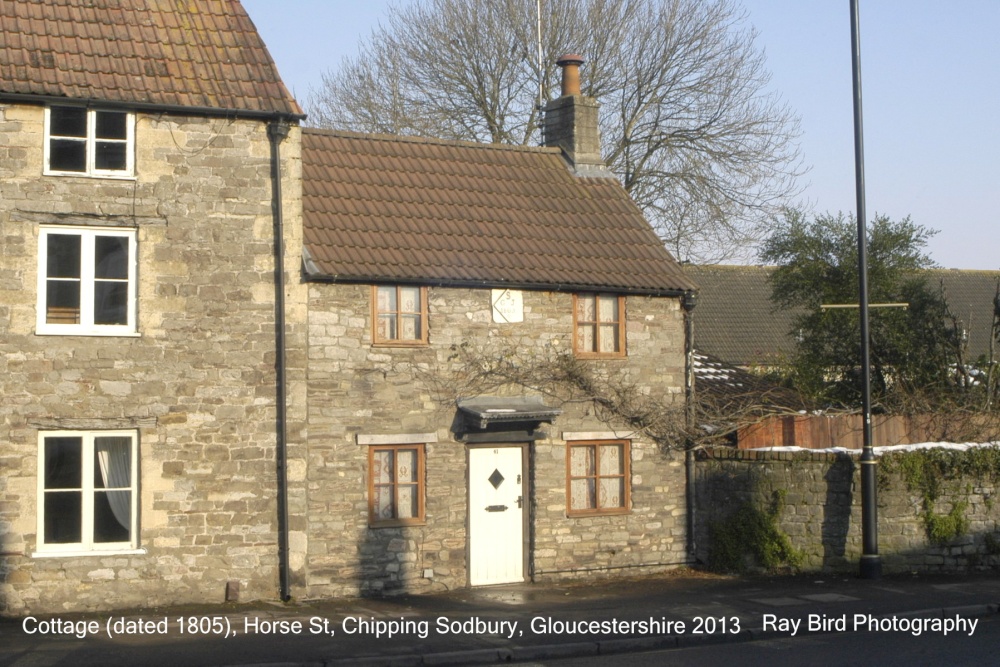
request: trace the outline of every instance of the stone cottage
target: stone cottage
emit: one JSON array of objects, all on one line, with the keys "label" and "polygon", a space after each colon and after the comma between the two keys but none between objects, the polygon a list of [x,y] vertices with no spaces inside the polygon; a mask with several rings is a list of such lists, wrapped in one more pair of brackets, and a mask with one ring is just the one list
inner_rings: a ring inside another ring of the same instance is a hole
[{"label": "stone cottage", "polygon": [[520,148],[309,130],[240,3],[95,0],[85,3],[0,1],[0,527],[0,613],[20,614],[246,599],[349,595],[653,571],[685,562],[685,471],[682,459],[630,424],[628,405],[682,406],[686,375],[683,297],[694,288],[600,159],[596,102],[579,93],[577,57],[566,58],[563,96],[546,107],[545,148]]},{"label": "stone cottage", "polygon": [[[275,597],[279,581],[279,490],[275,451],[279,444],[276,356],[276,219],[299,220],[299,107],[285,88],[262,41],[239,3],[193,0],[180,4],[153,1],[29,2],[0,1],[0,496],[0,611],[22,613],[217,600],[240,584],[244,597]],[[285,295],[290,339],[303,334],[304,312],[296,302],[297,279]],[[297,278],[301,244],[298,224],[286,224],[286,265]],[[300,441],[304,406],[285,420],[294,439]],[[288,392],[301,391],[301,379],[289,354]]]},{"label": "stone cottage", "polygon": [[631,392],[633,400],[680,406],[684,396],[685,331],[681,297],[693,288],[600,157],[596,103],[578,90],[579,57],[564,57],[563,95],[545,108],[545,148],[524,148],[311,130],[303,131],[304,278],[308,285],[308,441],[305,587],[309,595],[342,595],[396,590],[436,590],[472,585],[647,572],[685,562],[684,457],[667,453],[647,435],[628,427],[628,416],[599,399]]}]

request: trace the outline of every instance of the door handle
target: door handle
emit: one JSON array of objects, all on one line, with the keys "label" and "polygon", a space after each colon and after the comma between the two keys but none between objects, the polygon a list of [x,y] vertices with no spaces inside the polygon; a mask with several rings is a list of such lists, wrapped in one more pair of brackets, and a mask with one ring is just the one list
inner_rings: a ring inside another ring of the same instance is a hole
[{"label": "door handle", "polygon": [[517,501],[516,499],[517,506],[519,509],[522,508],[522,500],[523,496],[518,496]]}]

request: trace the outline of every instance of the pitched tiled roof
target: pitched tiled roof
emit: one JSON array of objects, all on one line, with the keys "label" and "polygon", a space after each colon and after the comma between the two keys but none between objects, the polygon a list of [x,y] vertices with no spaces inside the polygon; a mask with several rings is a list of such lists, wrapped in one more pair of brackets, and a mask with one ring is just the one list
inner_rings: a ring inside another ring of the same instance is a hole
[{"label": "pitched tiled roof", "polygon": [[36,95],[164,107],[194,107],[217,110],[301,115],[301,110],[280,79],[277,69],[248,15],[237,0],[53,0],[0,0],[0,94]]},{"label": "pitched tiled roof", "polygon": [[571,174],[557,149],[527,148],[313,130],[305,130],[302,144],[304,229],[307,273],[318,279],[364,282],[395,282],[556,289],[596,289],[649,294],[675,294],[694,288],[617,181],[609,178],[578,178]]},{"label": "pitched tiled roof", "polygon": [[968,334],[968,347],[969,355],[972,360],[982,355],[988,355],[994,300],[1000,278],[1000,271],[937,269],[928,272],[928,280],[933,289],[943,288],[945,297],[951,312],[958,318]]},{"label": "pitched tiled roof", "polygon": [[734,365],[743,366],[772,363],[791,354],[795,348],[795,342],[790,334],[797,311],[779,309],[770,301],[771,287],[769,280],[772,267],[715,265],[711,266],[686,265],[684,270],[699,286],[698,302],[694,312],[694,339],[696,348]]},{"label": "pitched tiled roof", "polygon": [[[769,279],[774,266],[686,266],[685,271],[700,287],[698,304],[694,312],[694,340],[697,348],[731,364],[742,366],[771,363],[794,352],[794,320],[800,310],[780,310],[770,300],[772,289]],[[969,357],[973,359],[988,353],[994,299],[1000,272],[934,269],[926,272],[926,280],[934,291],[943,286],[949,308],[961,320],[969,334]]]}]

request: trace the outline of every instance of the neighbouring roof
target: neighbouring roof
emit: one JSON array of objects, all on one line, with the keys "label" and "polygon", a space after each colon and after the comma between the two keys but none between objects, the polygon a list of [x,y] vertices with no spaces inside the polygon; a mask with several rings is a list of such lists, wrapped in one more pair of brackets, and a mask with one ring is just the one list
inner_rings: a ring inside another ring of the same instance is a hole
[{"label": "neighbouring roof", "polygon": [[794,338],[790,335],[795,317],[800,311],[779,309],[770,301],[771,287],[769,280],[773,267],[716,265],[710,266],[685,265],[684,270],[699,286],[698,302],[694,312],[694,343],[696,348],[730,364],[740,366],[769,365],[791,354],[795,348]]},{"label": "neighbouring roof", "polygon": [[695,288],[616,179],[573,177],[557,149],[516,147],[314,130],[302,132],[303,206],[306,274],[313,279],[355,282],[390,282],[533,289],[600,290],[647,294],[677,294]]},{"label": "neighbouring roof", "polygon": [[719,415],[724,414],[734,417],[738,413],[753,411],[760,414],[781,410],[798,410],[804,407],[803,399],[797,392],[779,385],[766,377],[754,374],[726,363],[697,349],[693,355],[693,368],[695,380],[695,396],[701,403],[707,414]]},{"label": "neighbouring roof", "polygon": [[[694,313],[694,338],[696,348],[730,364],[740,366],[768,365],[795,352],[794,319],[801,310],[781,310],[771,302],[770,276],[775,267],[764,266],[688,265],[683,270],[700,286],[699,297]],[[931,289],[943,288],[950,309],[961,321],[969,336],[969,357],[973,359],[988,353],[994,301],[1000,271],[935,269],[925,272]]]},{"label": "neighbouring roof", "polygon": [[283,84],[276,67],[247,13],[237,0],[46,0],[42,1],[0,0],[0,97],[15,95],[41,96],[171,108],[183,107],[234,112],[301,115],[301,109]]}]

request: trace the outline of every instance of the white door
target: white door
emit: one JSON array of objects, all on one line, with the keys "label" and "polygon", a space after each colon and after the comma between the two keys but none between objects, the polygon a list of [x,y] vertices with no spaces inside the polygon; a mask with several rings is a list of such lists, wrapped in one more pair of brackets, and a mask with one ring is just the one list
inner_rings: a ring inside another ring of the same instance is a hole
[{"label": "white door", "polygon": [[523,535],[523,507],[526,503],[522,480],[522,448],[517,446],[469,448],[469,504],[470,584],[474,586],[518,582],[523,581],[524,542]]}]

